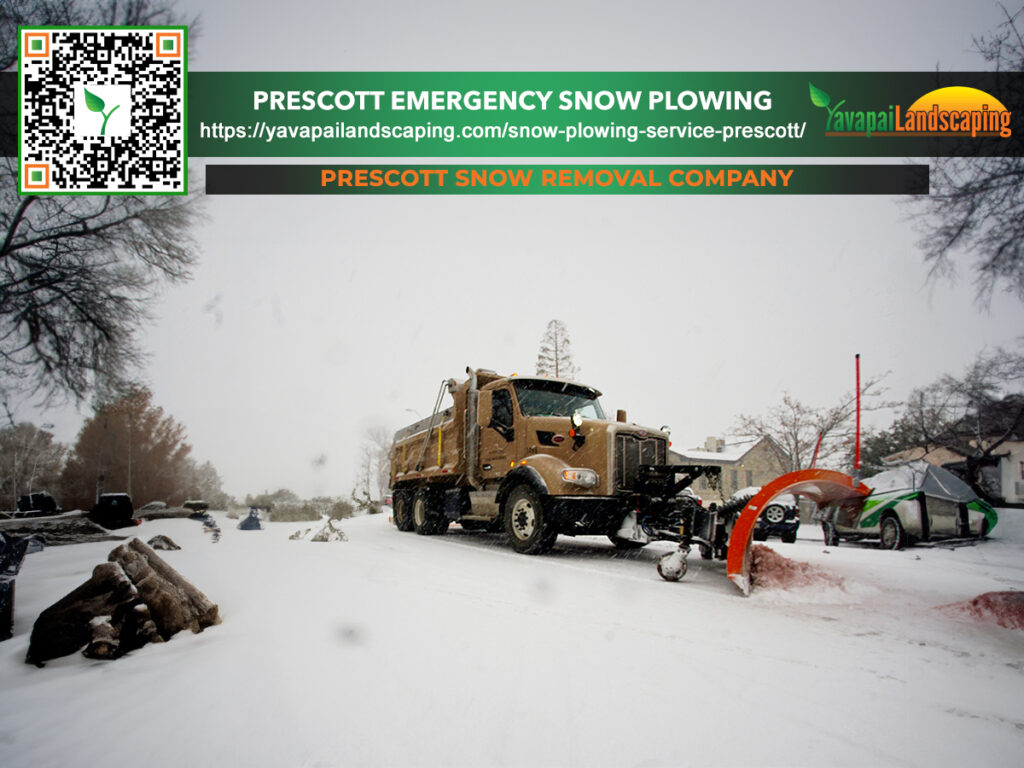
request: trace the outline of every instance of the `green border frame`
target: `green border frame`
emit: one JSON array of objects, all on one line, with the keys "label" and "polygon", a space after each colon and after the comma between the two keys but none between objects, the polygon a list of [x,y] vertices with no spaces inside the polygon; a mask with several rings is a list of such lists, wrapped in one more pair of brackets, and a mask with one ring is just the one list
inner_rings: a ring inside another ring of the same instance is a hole
[{"label": "green border frame", "polygon": [[[147,26],[40,26],[24,25],[18,27],[18,195],[58,196],[185,196],[189,195],[188,152],[188,25]],[[22,121],[23,71],[22,63],[23,53],[21,46],[23,30],[31,31],[70,30],[105,31],[117,30],[144,31],[177,30],[183,33],[182,42],[183,88],[182,92],[183,106],[182,110],[183,146],[183,175],[184,189],[179,192],[137,191],[49,191],[31,190],[27,191],[23,189]]]}]

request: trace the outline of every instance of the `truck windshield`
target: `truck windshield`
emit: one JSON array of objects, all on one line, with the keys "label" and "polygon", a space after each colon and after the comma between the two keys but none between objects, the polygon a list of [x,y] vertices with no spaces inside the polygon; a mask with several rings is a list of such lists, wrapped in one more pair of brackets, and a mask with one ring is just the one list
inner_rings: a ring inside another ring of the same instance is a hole
[{"label": "truck windshield", "polygon": [[584,418],[605,419],[605,415],[593,390],[580,386],[557,381],[525,379],[519,379],[513,381],[520,408],[524,416],[550,416],[569,417],[578,411]]}]

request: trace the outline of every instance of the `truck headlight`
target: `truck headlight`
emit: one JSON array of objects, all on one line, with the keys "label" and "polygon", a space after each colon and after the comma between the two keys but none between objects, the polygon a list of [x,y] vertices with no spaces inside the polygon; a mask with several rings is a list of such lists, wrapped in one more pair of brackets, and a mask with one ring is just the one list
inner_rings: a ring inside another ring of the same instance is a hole
[{"label": "truck headlight", "polygon": [[562,471],[562,477],[564,481],[589,488],[597,485],[599,481],[599,476],[596,471],[589,469],[567,469]]}]

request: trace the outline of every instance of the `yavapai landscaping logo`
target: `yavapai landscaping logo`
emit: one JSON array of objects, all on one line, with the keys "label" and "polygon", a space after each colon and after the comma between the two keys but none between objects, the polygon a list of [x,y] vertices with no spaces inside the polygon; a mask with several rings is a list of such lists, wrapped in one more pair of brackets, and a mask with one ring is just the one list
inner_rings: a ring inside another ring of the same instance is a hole
[{"label": "yavapai landscaping logo", "polygon": [[120,105],[114,105],[108,112],[104,112],[105,104],[104,100],[84,87],[84,98],[87,109],[93,112],[98,112],[103,116],[100,135],[105,135],[107,123],[110,118]]},{"label": "yavapai landscaping logo", "polygon": [[1010,124],[1012,115],[998,99],[979,89],[962,86],[953,86],[936,89],[918,98],[910,107],[905,109],[900,105],[889,105],[885,110],[841,110],[846,101],[842,99],[833,106],[830,94],[808,82],[810,99],[813,104],[826,110],[828,114],[824,135],[831,137],[909,136],[957,136],[1009,138],[1012,134]]},{"label": "yavapai landscaping logo", "polygon": [[75,138],[96,140],[106,137],[126,137],[131,135],[132,101],[130,87],[125,85],[76,85],[74,95],[75,110],[74,123]]}]

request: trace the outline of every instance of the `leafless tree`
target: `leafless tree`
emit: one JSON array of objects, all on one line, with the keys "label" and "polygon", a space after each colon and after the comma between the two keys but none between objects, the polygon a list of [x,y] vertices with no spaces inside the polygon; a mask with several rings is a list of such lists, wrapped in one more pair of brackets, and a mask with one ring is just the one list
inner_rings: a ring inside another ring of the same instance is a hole
[{"label": "leafless tree", "polygon": [[151,26],[188,24],[191,38],[197,36],[199,25],[198,16],[187,22],[183,21],[181,13],[174,0],[5,0],[0,6],[0,71],[8,71],[16,66],[18,51],[17,26]]},{"label": "leafless tree", "polygon": [[[1012,136],[1014,151],[1002,157],[953,157],[933,159],[931,195],[912,201],[924,236],[920,243],[931,266],[931,277],[955,275],[954,253],[963,252],[972,255],[978,304],[987,306],[995,289],[1000,286],[1024,300],[1024,155],[1021,151],[1024,137]],[[1024,7],[1012,13],[1002,6],[1006,19],[992,34],[975,40],[976,51],[998,72],[1019,72],[1024,70],[1024,39],[1021,26]]]},{"label": "leafless tree", "polygon": [[22,423],[0,429],[0,504],[10,504],[10,509],[15,509],[19,496],[36,491],[45,490],[54,491],[62,469],[66,447],[55,440],[52,434],[29,423]]},{"label": "leafless tree", "polygon": [[[843,395],[835,405],[827,407],[808,406],[787,393],[783,393],[782,402],[761,416],[740,415],[733,431],[744,437],[767,438],[779,461],[791,471],[810,467],[820,436],[821,444],[818,451],[816,467],[853,469],[841,466],[855,437],[856,392],[852,391]],[[880,401],[883,390],[881,383],[885,376],[881,375],[861,383],[862,411],[891,407],[892,403]]]},{"label": "leafless tree", "polygon": [[373,489],[376,493],[375,499],[383,500],[390,483],[390,454],[392,443],[392,436],[387,430],[379,426],[368,428],[366,435],[366,445],[370,456],[369,469],[370,481]]},{"label": "leafless tree", "polygon": [[[143,357],[136,333],[149,317],[148,308],[162,284],[189,279],[197,248],[190,231],[201,213],[197,196],[18,196],[16,158],[0,159],[0,396],[5,402],[30,395],[46,400],[65,395],[79,401],[101,384],[124,383]],[[0,4],[0,72],[16,67],[17,25],[125,25],[181,23],[173,2],[165,0],[103,1],[14,0]]]},{"label": "leafless tree", "polygon": [[185,461],[186,473],[188,478],[187,491],[188,496],[195,499],[202,499],[208,502],[213,509],[227,509],[235,501],[223,490],[221,477],[210,460],[200,464],[189,456]]},{"label": "leafless tree", "polygon": [[916,390],[912,393],[897,426],[910,436],[910,442],[928,451],[938,448],[944,448],[963,459],[963,476],[976,490],[984,494],[990,493],[983,475],[984,468],[996,459],[1007,441],[1024,439],[1024,356],[999,348],[981,352],[961,377],[946,375],[930,385]]},{"label": "leafless tree", "polygon": [[538,375],[544,375],[567,379],[577,379],[579,374],[573,359],[572,348],[566,325],[560,320],[554,319],[549,322],[542,338],[537,361],[536,371]]}]

